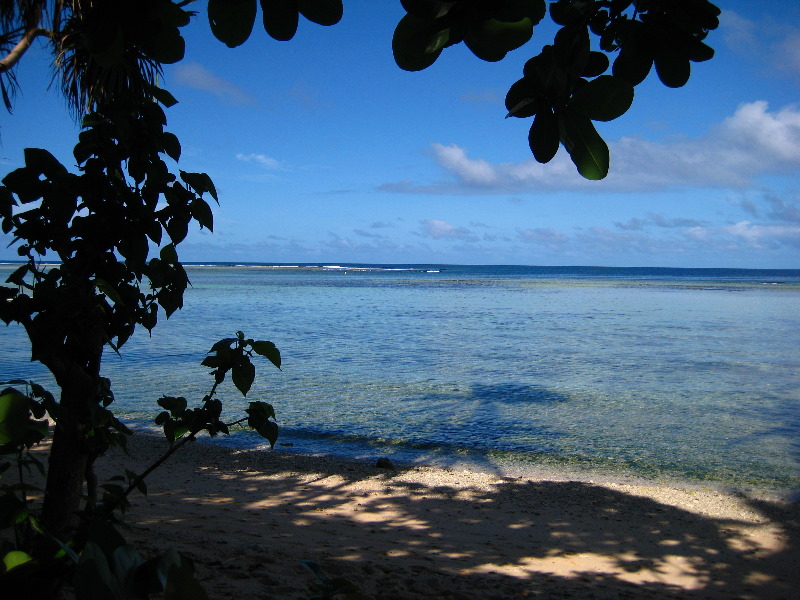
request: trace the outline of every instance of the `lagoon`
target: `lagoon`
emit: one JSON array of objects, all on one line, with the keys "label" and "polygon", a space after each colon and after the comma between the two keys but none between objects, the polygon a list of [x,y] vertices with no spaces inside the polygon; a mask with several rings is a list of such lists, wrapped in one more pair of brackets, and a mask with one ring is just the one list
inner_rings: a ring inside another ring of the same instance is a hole
[{"label": "lagoon", "polygon": [[[233,416],[252,398],[274,404],[281,430],[279,452],[321,452],[356,457],[382,456],[500,472],[550,470],[580,478],[625,477],[695,482],[699,484],[797,490],[800,482],[800,271],[705,269],[627,269],[592,267],[525,267],[430,265],[319,265],[197,265],[186,268],[192,282],[183,309],[152,332],[138,332],[118,356],[108,351],[104,359],[105,374],[112,379],[118,416],[142,428],[155,416],[155,399],[164,394],[200,400],[213,381],[199,364],[213,342],[241,330],[249,337],[272,340],[281,349],[284,367],[280,372],[264,360],[246,401],[229,386],[222,395]],[[2,379],[45,377],[28,359],[27,341],[18,326],[5,329]],[[244,447],[260,441],[239,432],[221,442]]]}]

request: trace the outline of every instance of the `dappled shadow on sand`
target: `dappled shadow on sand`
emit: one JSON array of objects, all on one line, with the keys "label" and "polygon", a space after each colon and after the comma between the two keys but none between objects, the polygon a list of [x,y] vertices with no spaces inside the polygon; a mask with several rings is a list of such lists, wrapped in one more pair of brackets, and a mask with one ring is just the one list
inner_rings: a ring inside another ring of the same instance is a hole
[{"label": "dappled shadow on sand", "polygon": [[[742,498],[740,507],[710,517],[692,509],[692,492],[680,492],[682,508],[614,488],[580,482],[485,478],[474,486],[459,480],[470,476],[456,472],[436,477],[422,468],[384,472],[369,465],[253,451],[228,454],[196,445],[180,458],[181,468],[157,474],[150,484],[150,497],[135,499],[130,516],[135,525],[130,537],[146,547],[173,545],[195,560],[211,598],[306,598],[311,577],[303,576],[299,560],[315,560],[331,575],[351,579],[368,598],[688,598],[797,599],[800,588],[800,546],[797,504]],[[764,536],[779,540],[773,549],[763,547]]]}]

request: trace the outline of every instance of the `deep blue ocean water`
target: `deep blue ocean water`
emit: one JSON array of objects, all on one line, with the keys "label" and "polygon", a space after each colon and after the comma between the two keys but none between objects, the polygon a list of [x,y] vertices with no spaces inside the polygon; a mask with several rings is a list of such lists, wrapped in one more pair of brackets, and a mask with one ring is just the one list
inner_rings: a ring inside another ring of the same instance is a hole
[{"label": "deep blue ocean water", "polygon": [[[228,386],[222,396],[233,418],[251,398],[273,403],[282,432],[277,450],[323,452],[359,457],[383,456],[510,473],[554,470],[582,477],[636,477],[785,490],[800,489],[800,270],[683,269],[418,265],[317,265],[192,266],[187,269],[193,285],[186,295],[184,309],[155,328],[152,338],[139,331],[118,356],[110,352],[104,358],[104,373],[112,379],[118,415],[139,427],[152,421],[160,395],[182,395],[199,400],[213,381],[200,363],[213,342],[241,330],[249,337],[274,341],[283,353],[281,372],[264,360],[258,364],[257,380],[246,401]],[[29,348],[20,327],[4,328],[1,378],[48,379],[28,360]],[[261,442],[249,434],[237,433],[223,443],[244,446]]]}]

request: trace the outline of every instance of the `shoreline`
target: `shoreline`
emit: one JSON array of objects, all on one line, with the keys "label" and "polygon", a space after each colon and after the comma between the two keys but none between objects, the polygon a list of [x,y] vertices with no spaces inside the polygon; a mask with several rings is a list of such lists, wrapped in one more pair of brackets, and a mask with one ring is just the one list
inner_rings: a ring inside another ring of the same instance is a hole
[{"label": "shoreline", "polygon": [[[283,430],[274,452],[294,456],[313,456],[350,462],[373,462],[380,457],[387,457],[397,466],[406,470],[420,467],[481,473],[512,479],[526,479],[579,482],[593,484],[625,484],[648,487],[653,486],[737,494],[770,501],[789,502],[800,502],[800,488],[776,483],[767,484],[758,482],[694,477],[675,471],[647,474],[628,464],[593,462],[589,459],[574,461],[546,455],[536,456],[521,455],[515,458],[510,452],[483,452],[460,448],[438,447],[432,450],[408,448],[389,442],[371,445],[367,442],[342,442],[334,438],[310,441],[303,436],[288,434]],[[201,432],[197,442],[233,451],[271,451],[267,442],[256,434],[244,430],[230,435],[211,438]],[[126,423],[136,434],[158,438],[163,438],[162,428],[136,421]],[[248,436],[243,439],[237,437],[241,434]]]},{"label": "shoreline", "polygon": [[[175,547],[193,559],[210,598],[309,598],[314,578],[301,561],[315,561],[329,577],[343,577],[357,585],[363,597],[376,599],[581,598],[793,598],[800,585],[796,565],[800,563],[800,504],[737,493],[687,486],[667,486],[660,483],[591,482],[549,478],[518,477],[396,462],[395,470],[379,468],[372,462],[325,456],[231,448],[201,442],[189,444],[147,479],[149,495],[133,494],[127,518],[133,529],[124,535],[145,552]],[[130,458],[116,450],[99,463],[101,481],[128,468],[139,472],[167,446],[163,439],[139,433],[130,440]]]}]

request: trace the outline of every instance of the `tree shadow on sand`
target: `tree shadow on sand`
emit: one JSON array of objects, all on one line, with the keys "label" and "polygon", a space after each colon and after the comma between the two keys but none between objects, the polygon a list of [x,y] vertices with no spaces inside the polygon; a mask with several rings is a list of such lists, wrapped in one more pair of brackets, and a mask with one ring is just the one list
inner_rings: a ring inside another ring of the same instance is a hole
[{"label": "tree shadow on sand", "polygon": [[[798,504],[742,498],[739,508],[711,517],[692,507],[691,491],[681,491],[684,508],[626,492],[624,487],[609,487],[580,482],[487,478],[485,484],[470,487],[459,481],[459,472],[447,472],[445,479],[426,480],[427,471],[416,467],[386,473],[367,464],[252,450],[229,453],[195,444],[180,459],[185,475],[178,469],[155,476],[147,499],[134,499],[132,537],[144,546],[174,545],[197,562],[211,598],[306,598],[310,594],[298,576],[299,560],[315,560],[329,573],[355,582],[366,597],[390,599],[439,598],[691,598],[796,599],[800,585],[800,529]],[[758,543],[766,529],[781,542],[771,551]]]}]

